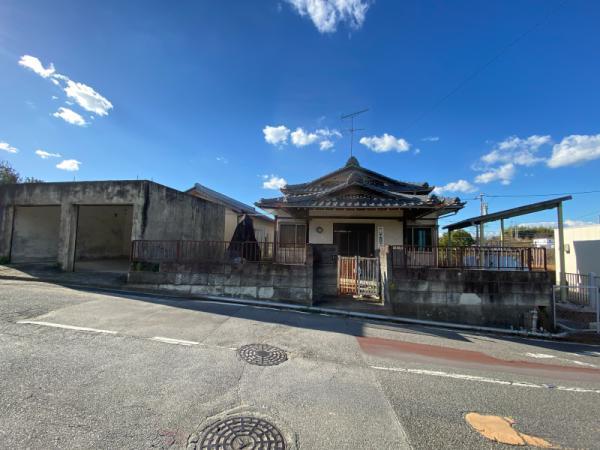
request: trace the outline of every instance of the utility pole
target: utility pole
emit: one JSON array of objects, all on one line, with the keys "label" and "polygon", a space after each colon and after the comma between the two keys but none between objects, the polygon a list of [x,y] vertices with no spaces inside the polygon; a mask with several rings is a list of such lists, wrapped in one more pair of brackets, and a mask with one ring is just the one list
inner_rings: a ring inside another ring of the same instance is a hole
[{"label": "utility pole", "polygon": [[350,155],[352,158],[353,154],[353,145],[354,133],[357,131],[365,130],[362,128],[355,128],[354,125],[354,118],[359,115],[368,111],[369,109],[367,108],[362,110],[344,115],[340,116],[342,120],[350,119],[351,123],[350,129],[345,130],[350,132],[351,140],[350,151]]}]

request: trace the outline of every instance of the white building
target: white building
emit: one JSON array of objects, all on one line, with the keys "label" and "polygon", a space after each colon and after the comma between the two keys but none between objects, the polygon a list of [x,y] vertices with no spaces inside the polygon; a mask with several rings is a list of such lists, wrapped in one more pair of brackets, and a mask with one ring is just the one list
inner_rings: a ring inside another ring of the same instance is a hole
[{"label": "white building", "polygon": [[[600,224],[580,227],[570,227],[564,229],[565,269],[565,273],[586,274],[593,272],[600,276]],[[556,260],[556,273],[560,273],[560,261],[558,248],[555,248]],[[555,241],[558,241],[558,229],[554,230]]]}]

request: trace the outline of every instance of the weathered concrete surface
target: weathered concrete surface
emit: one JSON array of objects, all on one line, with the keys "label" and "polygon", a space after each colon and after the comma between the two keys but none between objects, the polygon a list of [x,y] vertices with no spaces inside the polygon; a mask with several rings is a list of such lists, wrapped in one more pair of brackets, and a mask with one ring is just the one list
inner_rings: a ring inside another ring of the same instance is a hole
[{"label": "weathered concrete surface", "polygon": [[128,205],[99,205],[95,206],[81,205],[79,209],[78,220],[78,229],[76,239],[76,260],[110,259],[129,256],[131,245],[132,219],[133,208]]},{"label": "weathered concrete surface", "polygon": [[58,255],[59,229],[60,219],[60,207],[56,206],[37,206],[33,207],[25,206],[17,206],[14,211],[14,230],[12,238],[12,261],[17,263],[22,262],[32,262],[39,261],[56,262]]},{"label": "weathered concrete surface", "polygon": [[75,253],[79,211],[80,205],[129,205],[132,210],[131,229],[130,233],[131,239],[143,239],[222,240],[224,226],[224,207],[150,181],[102,181],[59,183],[31,183],[6,185],[0,186],[0,258],[10,260],[15,208],[20,206],[53,205],[60,206],[60,221],[58,239],[57,260],[62,270],[72,270],[75,257]]},{"label": "weathered concrete surface", "polygon": [[551,275],[547,272],[501,271],[481,270],[438,269],[422,268],[424,269],[393,269],[391,279],[388,283],[390,298],[394,313],[403,317],[486,326],[525,328],[531,328],[531,311],[536,308],[540,314],[540,325],[547,329],[551,327],[549,320],[551,302],[552,284]]},{"label": "weathered concrete surface", "polygon": [[206,295],[279,301],[308,305],[312,305],[313,289],[313,278],[312,267],[310,263],[303,265],[285,265],[268,262],[244,262],[242,263],[206,263],[189,264],[161,263],[159,272],[141,271],[130,271],[128,278],[128,284],[132,287],[163,290],[196,296]]}]

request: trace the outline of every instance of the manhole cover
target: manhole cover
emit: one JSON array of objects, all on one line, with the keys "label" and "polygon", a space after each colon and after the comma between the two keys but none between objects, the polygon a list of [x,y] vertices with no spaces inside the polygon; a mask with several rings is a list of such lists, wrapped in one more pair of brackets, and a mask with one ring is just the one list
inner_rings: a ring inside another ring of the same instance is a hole
[{"label": "manhole cover", "polygon": [[239,450],[243,449],[264,450],[281,450],[286,449],[285,440],[280,431],[272,424],[262,419],[251,417],[234,417],[221,420],[206,428],[203,432],[197,447],[200,450]]},{"label": "manhole cover", "polygon": [[265,344],[249,344],[240,348],[238,351],[239,356],[245,361],[254,365],[265,366],[269,366],[281,364],[287,360],[287,354],[284,350]]}]

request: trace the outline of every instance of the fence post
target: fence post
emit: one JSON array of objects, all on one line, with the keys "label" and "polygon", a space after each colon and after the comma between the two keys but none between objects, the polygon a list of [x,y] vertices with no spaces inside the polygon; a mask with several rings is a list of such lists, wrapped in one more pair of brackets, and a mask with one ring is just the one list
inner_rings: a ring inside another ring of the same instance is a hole
[{"label": "fence post", "polygon": [[544,266],[544,270],[546,273],[547,269],[547,250],[544,246],[543,250],[542,255],[543,253]]},{"label": "fence post", "polygon": [[176,262],[179,263],[180,263],[181,244],[181,242],[183,241],[179,240],[176,243]]},{"label": "fence post", "polygon": [[588,275],[589,282],[590,302],[594,302],[595,309],[596,313],[596,332],[600,334],[600,302],[599,289],[595,272],[590,272]]},{"label": "fence post", "polygon": [[531,271],[532,271],[532,249],[533,248],[529,247],[527,249],[527,260],[528,270]]},{"label": "fence post", "polygon": [[359,279],[360,275],[359,262],[359,255],[355,256],[355,272],[356,286],[356,290],[357,296],[359,293],[359,285],[360,287]]}]

